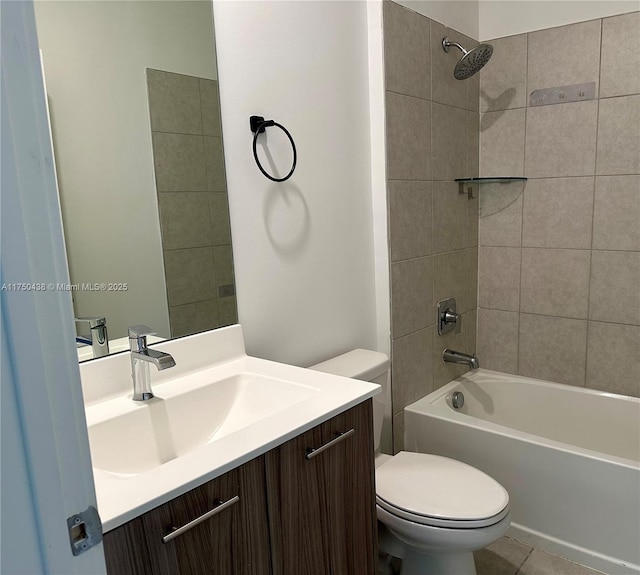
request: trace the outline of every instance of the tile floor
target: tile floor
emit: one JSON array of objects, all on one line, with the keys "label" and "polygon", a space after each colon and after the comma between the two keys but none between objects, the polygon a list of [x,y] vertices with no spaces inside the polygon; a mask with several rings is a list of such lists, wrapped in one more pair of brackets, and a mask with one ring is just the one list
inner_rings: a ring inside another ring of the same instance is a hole
[{"label": "tile floor", "polygon": [[546,553],[507,537],[503,538],[486,548],[474,553],[477,575],[600,575],[601,572],[590,569],[557,556]]}]

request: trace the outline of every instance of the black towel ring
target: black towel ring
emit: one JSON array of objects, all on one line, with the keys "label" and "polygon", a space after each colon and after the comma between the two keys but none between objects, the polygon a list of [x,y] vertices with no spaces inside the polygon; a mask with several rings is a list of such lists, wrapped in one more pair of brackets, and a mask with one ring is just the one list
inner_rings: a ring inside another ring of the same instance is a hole
[{"label": "black towel ring", "polygon": [[[264,176],[275,182],[281,182],[285,181],[291,177],[296,167],[297,159],[297,152],[294,140],[288,130],[280,124],[272,120],[265,120],[264,117],[258,116],[250,116],[250,126],[251,130],[254,134],[252,147],[253,149],[253,156],[258,167]],[[266,130],[266,128],[271,126],[275,126],[281,129],[287,136],[291,143],[293,151],[293,161],[291,169],[287,175],[282,178],[276,178],[267,173],[261,164],[258,157],[256,148],[258,135]]]}]

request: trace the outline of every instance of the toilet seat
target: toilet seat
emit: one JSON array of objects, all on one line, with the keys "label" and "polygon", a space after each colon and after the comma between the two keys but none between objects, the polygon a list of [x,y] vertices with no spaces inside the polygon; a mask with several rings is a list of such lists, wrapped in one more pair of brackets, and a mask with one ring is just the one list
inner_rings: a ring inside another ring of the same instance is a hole
[{"label": "toilet seat", "polygon": [[462,462],[434,455],[408,452],[400,452],[376,469],[376,499],[379,506],[395,516],[418,524],[455,529],[470,529],[486,527],[500,522],[509,513],[509,497],[505,489],[495,480],[481,471]]}]

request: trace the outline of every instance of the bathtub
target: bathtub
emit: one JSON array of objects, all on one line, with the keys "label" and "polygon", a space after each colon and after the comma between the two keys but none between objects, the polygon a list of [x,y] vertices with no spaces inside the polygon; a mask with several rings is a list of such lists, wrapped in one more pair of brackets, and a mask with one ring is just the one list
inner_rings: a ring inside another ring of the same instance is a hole
[{"label": "bathtub", "polygon": [[[479,369],[461,377],[405,408],[405,450],[449,456],[479,468],[499,481],[510,493],[512,520],[510,535],[524,542],[612,575],[639,574],[640,567],[640,399]],[[457,391],[464,393],[464,405],[457,410],[452,406],[452,394]]]}]

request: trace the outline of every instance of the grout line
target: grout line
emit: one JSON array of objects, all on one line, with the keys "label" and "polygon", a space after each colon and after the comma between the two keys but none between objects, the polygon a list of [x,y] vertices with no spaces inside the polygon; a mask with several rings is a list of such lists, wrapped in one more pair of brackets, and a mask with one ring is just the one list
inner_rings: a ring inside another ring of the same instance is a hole
[{"label": "grout line", "polygon": [[[594,157],[594,174],[593,179],[591,235],[591,246],[589,258],[589,270],[587,290],[587,320],[591,318],[591,291],[593,267],[593,253],[595,214],[595,195],[598,152],[599,126],[599,116],[601,84],[602,64],[603,26],[603,21],[601,18],[600,23],[600,47],[599,56],[598,87],[596,117],[595,150]],[[588,366],[590,327],[590,321],[587,321],[584,355],[584,379],[583,386],[586,387],[588,376]]]},{"label": "grout line", "polygon": [[532,554],[535,549],[534,547],[530,547],[530,549],[523,561],[520,564],[516,571],[515,575],[519,575],[521,572],[521,570],[524,565]]}]

